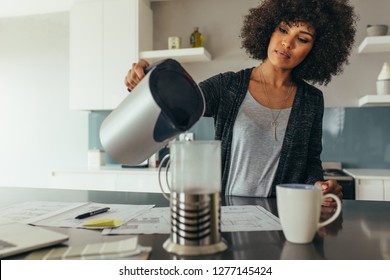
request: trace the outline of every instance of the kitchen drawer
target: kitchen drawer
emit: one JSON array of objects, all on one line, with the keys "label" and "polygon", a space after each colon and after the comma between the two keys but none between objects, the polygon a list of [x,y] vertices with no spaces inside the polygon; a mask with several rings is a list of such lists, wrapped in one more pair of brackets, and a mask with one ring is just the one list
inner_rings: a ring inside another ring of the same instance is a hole
[{"label": "kitchen drawer", "polygon": [[383,180],[375,179],[357,179],[356,182],[356,199],[359,200],[383,200],[384,198],[384,182]]},{"label": "kitchen drawer", "polygon": [[389,201],[390,201],[390,180],[384,180],[384,200]]}]

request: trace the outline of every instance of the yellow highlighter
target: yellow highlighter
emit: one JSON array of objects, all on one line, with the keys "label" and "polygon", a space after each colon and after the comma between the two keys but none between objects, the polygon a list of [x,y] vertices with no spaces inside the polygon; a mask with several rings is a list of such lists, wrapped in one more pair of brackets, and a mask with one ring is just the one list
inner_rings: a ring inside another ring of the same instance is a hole
[{"label": "yellow highlighter", "polygon": [[83,226],[88,227],[115,227],[120,225],[125,222],[122,220],[103,219],[94,219],[96,220],[92,220],[84,224],[83,225]]}]

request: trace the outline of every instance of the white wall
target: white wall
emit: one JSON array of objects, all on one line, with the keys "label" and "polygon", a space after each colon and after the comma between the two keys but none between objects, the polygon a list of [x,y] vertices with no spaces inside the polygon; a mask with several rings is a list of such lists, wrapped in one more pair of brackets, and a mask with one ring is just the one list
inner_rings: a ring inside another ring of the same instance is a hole
[{"label": "white wall", "polygon": [[151,5],[154,15],[154,49],[166,49],[168,45],[168,36],[177,36],[181,37],[183,48],[189,48],[189,38],[195,26],[199,27],[199,31],[203,34],[205,48],[212,54],[212,61],[208,62],[192,63],[188,63],[184,65],[186,69],[193,77],[198,82],[218,73],[228,71],[237,71],[244,68],[255,66],[258,62],[249,58],[241,47],[239,35],[242,26],[243,16],[247,14],[250,7],[258,6],[259,0],[178,0],[174,1],[153,2]]},{"label": "white wall", "polygon": [[0,159],[0,186],[7,186],[46,187],[50,185],[51,171],[57,168],[86,166],[86,158],[88,142],[88,117],[86,112],[75,112],[69,110],[68,78],[69,74],[69,12],[64,12],[44,15],[7,18],[0,19]]}]

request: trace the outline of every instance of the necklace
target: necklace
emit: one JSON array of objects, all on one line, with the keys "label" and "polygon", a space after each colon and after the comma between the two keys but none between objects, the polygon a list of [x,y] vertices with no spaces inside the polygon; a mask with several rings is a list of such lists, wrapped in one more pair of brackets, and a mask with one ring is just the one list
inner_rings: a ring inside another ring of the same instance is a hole
[{"label": "necklace", "polygon": [[[279,109],[275,117],[274,112],[271,108],[271,102],[269,96],[265,78],[264,74],[260,66],[258,70],[258,71],[259,80],[261,80],[263,85],[264,90],[267,100],[268,106],[270,110],[272,118],[271,125],[273,129],[273,132],[275,141],[277,141],[277,133],[278,119],[282,109]],[[291,81],[286,98],[283,100],[283,104],[281,105],[284,105],[290,97],[292,93],[293,86],[293,82]]]}]

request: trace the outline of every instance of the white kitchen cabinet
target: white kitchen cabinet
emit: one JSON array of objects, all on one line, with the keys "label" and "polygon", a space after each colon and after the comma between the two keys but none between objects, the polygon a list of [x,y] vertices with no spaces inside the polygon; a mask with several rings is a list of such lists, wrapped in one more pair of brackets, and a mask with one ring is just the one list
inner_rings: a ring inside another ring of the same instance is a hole
[{"label": "white kitchen cabinet", "polygon": [[377,180],[371,179],[358,179],[354,182],[356,183],[355,189],[356,193],[356,200],[377,200],[379,201],[384,200],[384,191],[383,180],[375,179]]},{"label": "white kitchen cabinet", "polygon": [[384,180],[384,200],[386,201],[390,201],[390,180]]},{"label": "white kitchen cabinet", "polygon": [[[119,165],[108,165],[97,168],[78,168],[63,170],[57,170],[52,172],[52,178],[51,187],[59,189],[79,189],[88,190],[111,191],[145,192],[150,193],[161,193],[158,177],[159,173],[157,168],[123,168]],[[161,171],[164,172],[161,176],[165,176],[165,168]]]},{"label": "white kitchen cabinet", "polygon": [[138,60],[140,51],[152,49],[152,22],[153,18],[149,0],[78,0],[72,5],[70,13],[70,108],[74,110],[108,110],[113,109],[126,97],[127,93],[123,83],[124,76],[133,62]]},{"label": "white kitchen cabinet", "polygon": [[382,201],[385,200],[390,201],[390,169],[344,169],[345,172],[355,178],[355,184],[356,200],[378,200]]}]

